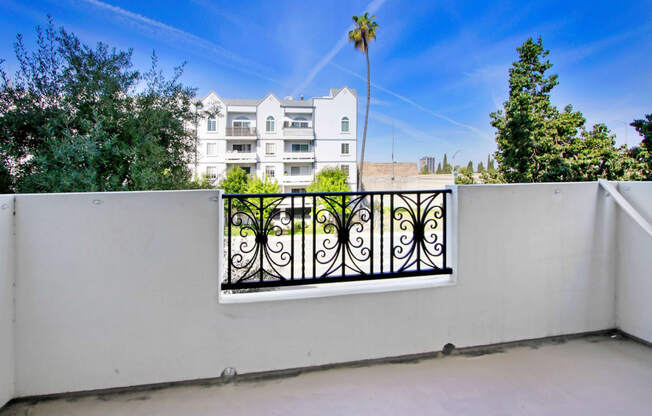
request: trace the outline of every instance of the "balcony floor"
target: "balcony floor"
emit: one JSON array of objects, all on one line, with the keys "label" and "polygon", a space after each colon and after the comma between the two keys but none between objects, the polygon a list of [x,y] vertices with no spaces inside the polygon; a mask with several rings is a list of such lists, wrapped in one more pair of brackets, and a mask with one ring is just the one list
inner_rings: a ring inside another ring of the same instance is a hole
[{"label": "balcony floor", "polygon": [[74,397],[36,402],[17,402],[0,412],[1,416],[78,415],[388,415],[411,414],[463,415],[547,415],[604,414],[649,415],[652,408],[652,349],[630,340],[603,336],[591,336],[565,341],[532,341],[520,346],[495,347],[465,351],[448,356],[411,362],[342,368],[304,373],[295,377],[244,381],[225,385],[213,384],[176,386],[157,390]]}]

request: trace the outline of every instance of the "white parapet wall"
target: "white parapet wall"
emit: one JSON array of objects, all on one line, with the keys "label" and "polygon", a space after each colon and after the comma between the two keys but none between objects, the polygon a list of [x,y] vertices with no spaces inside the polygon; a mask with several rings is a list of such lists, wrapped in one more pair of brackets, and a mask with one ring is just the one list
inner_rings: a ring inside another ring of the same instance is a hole
[{"label": "white parapet wall", "polygon": [[616,207],[596,183],[564,184],[463,186],[456,189],[460,211],[448,213],[458,217],[457,256],[457,284],[446,287],[258,303],[226,304],[218,303],[219,220],[218,191],[199,191],[41,195],[18,195],[16,222],[16,397],[216,377],[227,367],[235,367],[239,373],[265,371],[436,351],[449,342],[461,347],[614,328],[616,324]]},{"label": "white parapet wall", "polygon": [[[631,216],[622,210],[618,210],[616,239],[617,243],[617,268],[618,284],[616,293],[617,299],[617,325],[623,331],[646,341],[652,343],[652,236],[638,223],[633,220]],[[648,223],[652,223],[652,182],[623,182],[618,184],[618,190],[632,206]]]},{"label": "white parapet wall", "polygon": [[0,195],[0,407],[14,396],[14,320],[14,242],[13,217],[14,199],[13,195]]}]

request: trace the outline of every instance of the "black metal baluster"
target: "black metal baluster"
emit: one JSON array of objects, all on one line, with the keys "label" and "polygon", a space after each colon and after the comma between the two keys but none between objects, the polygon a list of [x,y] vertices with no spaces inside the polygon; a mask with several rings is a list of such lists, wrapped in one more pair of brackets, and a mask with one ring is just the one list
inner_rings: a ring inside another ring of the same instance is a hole
[{"label": "black metal baluster", "polygon": [[227,256],[228,276],[228,284],[232,283],[231,279],[232,273],[232,269],[231,246],[231,218],[232,202],[232,198],[227,198],[228,204],[227,224],[228,228],[228,252]]},{"label": "black metal baluster", "polygon": [[[324,279],[320,283],[418,276],[430,274],[451,274],[447,257],[447,218],[448,196],[452,190],[421,190],[405,192],[390,191],[289,194],[274,194],[224,195],[226,206],[226,225],[227,251],[225,264],[228,269],[222,284],[224,290],[285,286],[316,283],[312,279]],[[331,231],[330,239],[323,241],[322,247],[317,248],[318,204],[319,197],[325,201],[322,211]],[[437,234],[443,233],[442,238],[430,244],[425,236],[427,219],[434,213],[444,223],[436,229]],[[242,230],[249,241],[252,230],[255,237],[254,247],[243,241],[243,251],[239,250],[233,227],[242,225],[245,215],[247,220]],[[269,238],[277,232],[283,224],[290,225],[290,245],[286,240],[271,246]],[[390,219],[390,237],[386,245],[384,240],[385,200],[389,196]],[[280,204],[289,209],[290,221],[283,215],[281,225],[274,223],[273,214]],[[306,253],[306,226],[312,215],[312,253]],[[297,224],[295,214],[297,209],[301,209],[301,241],[295,241]],[[413,239],[395,238],[395,232],[408,231],[413,228]],[[301,272],[297,270],[297,244],[301,244]],[[385,269],[385,246],[389,246],[389,269]],[[312,254],[312,278],[305,259]],[[369,225],[368,242],[363,238],[365,222]],[[353,235],[359,227],[362,234],[355,234],[355,244],[351,244]],[[279,253],[284,260],[276,262],[273,256]],[[317,276],[317,262],[324,271]],[[241,215],[238,210],[241,204],[245,212]],[[379,206],[380,220],[374,211]],[[380,204],[374,200],[376,195],[380,197]],[[295,197],[301,197],[301,203],[297,204]],[[379,259],[380,267],[375,266],[374,261]],[[396,214],[402,219],[396,222]],[[379,247],[380,255],[374,252]]]},{"label": "black metal baluster", "polygon": [[393,273],[394,271],[394,214],[394,195],[393,192],[390,196],[390,272]]},{"label": "black metal baluster", "polygon": [[374,267],[373,266],[373,261],[374,239],[374,220],[373,222],[374,216],[374,196],[372,193],[371,197],[370,206],[370,261],[370,274],[373,274]]},{"label": "black metal baluster", "polygon": [[291,202],[291,280],[294,280],[294,272],[295,274],[294,265],[294,253],[295,255],[294,246],[294,212],[295,212],[294,207],[294,196],[292,195],[290,196]]},{"label": "black metal baluster", "polygon": [[[416,220],[414,225],[415,229],[417,226],[420,229],[422,221],[421,220],[421,194],[417,192],[416,198],[417,202],[416,205],[417,213]],[[421,250],[420,245],[421,247],[422,238],[415,238],[414,242],[416,246],[417,254],[417,271],[421,271]],[[416,229],[412,231],[414,232],[418,230]],[[425,234],[425,229],[423,231]],[[420,230],[418,231],[420,235]]]},{"label": "black metal baluster", "polygon": [[[342,278],[344,278],[346,274],[346,263],[345,246],[348,242],[345,244],[343,240],[343,239],[339,242],[340,244],[340,248],[342,252]],[[345,223],[345,212],[346,202],[345,204],[346,196],[342,194],[342,199],[341,224],[342,230],[339,231],[343,232],[346,226]]]},{"label": "black metal baluster", "polygon": [[260,281],[263,282],[264,278],[263,266],[264,256],[263,241],[265,241],[267,236],[262,236],[265,228],[263,224],[263,197],[259,197],[260,201],[259,221],[259,227],[258,232],[260,236],[260,244],[259,248],[260,252]]},{"label": "black metal baluster", "polygon": [[442,197],[443,199],[442,204],[442,208],[443,236],[443,251],[442,249],[443,257],[443,267],[445,270],[446,266],[446,257],[447,251],[446,234],[446,222],[447,218],[446,207],[447,193],[442,193]]},{"label": "black metal baluster", "polygon": [[384,195],[380,193],[380,272],[382,275],[384,267],[383,263],[384,259],[384,225],[383,221],[384,215]]},{"label": "black metal baluster", "polygon": [[302,279],[305,279],[305,195],[302,195]]},{"label": "black metal baluster", "polygon": [[313,240],[312,244],[313,252],[313,257],[312,261],[313,267],[313,279],[317,279],[316,268],[316,231],[317,225],[316,202],[316,198],[313,194],[312,201],[313,209],[312,207],[313,216],[312,220],[313,228]]}]

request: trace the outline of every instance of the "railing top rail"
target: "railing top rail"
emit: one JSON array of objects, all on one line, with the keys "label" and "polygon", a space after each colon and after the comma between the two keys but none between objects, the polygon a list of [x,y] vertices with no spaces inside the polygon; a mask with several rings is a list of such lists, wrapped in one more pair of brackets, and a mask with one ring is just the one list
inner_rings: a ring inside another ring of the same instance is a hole
[{"label": "railing top rail", "polygon": [[354,196],[367,195],[371,196],[380,195],[403,194],[422,194],[426,193],[430,194],[437,193],[435,194],[452,193],[452,189],[438,189],[434,190],[412,190],[390,191],[368,191],[332,192],[315,192],[293,193],[272,193],[264,194],[266,193],[252,194],[223,194],[223,198],[273,198],[277,197],[300,196]]}]

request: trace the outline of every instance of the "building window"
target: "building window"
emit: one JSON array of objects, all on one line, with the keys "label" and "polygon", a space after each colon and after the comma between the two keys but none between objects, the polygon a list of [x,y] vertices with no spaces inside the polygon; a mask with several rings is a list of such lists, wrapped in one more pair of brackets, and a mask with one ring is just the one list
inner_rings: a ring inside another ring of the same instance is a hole
[{"label": "building window", "polygon": [[232,123],[234,128],[242,128],[242,129],[246,128],[250,128],[251,124],[251,122],[247,117],[243,116],[238,116]]},{"label": "building window", "polygon": [[266,176],[269,178],[274,178],[275,176],[275,170],[273,166],[266,166],[265,171]]},{"label": "building window", "polygon": [[265,148],[265,154],[269,156],[274,155],[275,153],[275,147],[276,147],[274,143],[266,143]]},{"label": "building window", "polygon": [[348,178],[349,174],[349,166],[348,164],[344,164],[340,166],[340,169],[346,173]]},{"label": "building window", "polygon": [[270,116],[268,116],[266,120],[266,132],[274,132],[275,130],[275,121],[274,117]]},{"label": "building window", "polygon": [[297,144],[295,143],[291,145],[291,152],[309,152],[309,144]]},{"label": "building window", "polygon": [[349,144],[347,143],[342,143],[341,146],[341,154],[344,155],[348,155],[349,153]]},{"label": "building window", "polygon": [[306,193],[306,189],[304,188],[291,188],[291,193]]},{"label": "building window", "polygon": [[341,120],[341,131],[344,132],[349,132],[349,118],[347,117],[343,117]]},{"label": "building window", "polygon": [[217,144],[215,143],[207,143],[207,155],[210,156],[216,156],[217,154]]},{"label": "building window", "polygon": [[216,132],[217,128],[217,122],[215,118],[209,118],[207,121],[207,131],[210,132]]},{"label": "building window", "polygon": [[249,175],[250,173],[251,175],[251,167],[247,166],[242,167],[240,168],[245,171],[245,173]]},{"label": "building window", "polygon": [[235,152],[251,152],[251,144],[233,144],[232,146],[232,150]]},{"label": "building window", "polygon": [[306,118],[299,116],[301,117],[295,117],[291,123],[291,127],[296,128],[309,128],[309,124]]},{"label": "building window", "polygon": [[217,179],[217,167],[215,166],[208,166],[206,169],[206,173],[207,177],[214,180],[215,179]]}]

